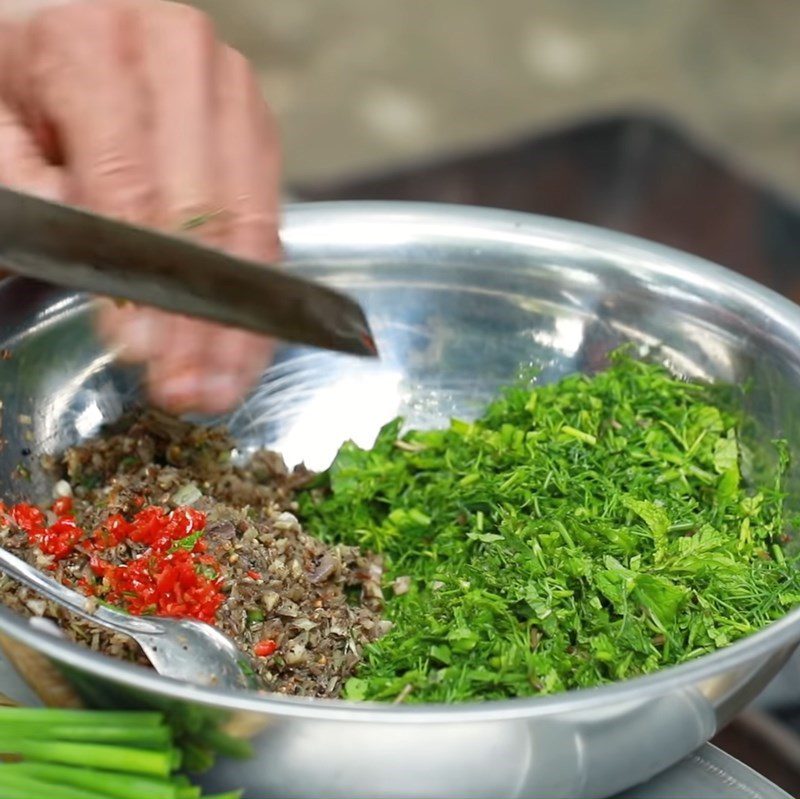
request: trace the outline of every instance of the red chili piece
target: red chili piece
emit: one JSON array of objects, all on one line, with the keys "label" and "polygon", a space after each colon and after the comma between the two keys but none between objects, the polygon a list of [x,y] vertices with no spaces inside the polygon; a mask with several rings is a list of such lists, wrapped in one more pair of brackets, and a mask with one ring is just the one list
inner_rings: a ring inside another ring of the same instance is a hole
[{"label": "red chili piece", "polygon": [[129,612],[135,615],[152,614],[179,618],[188,616],[212,624],[220,606],[225,599],[221,591],[222,582],[216,575],[209,577],[198,573],[195,562],[188,550],[178,550],[166,555],[146,554],[120,566],[112,566],[106,569],[104,578],[110,586],[106,599],[113,604],[124,604]]},{"label": "red chili piece", "polygon": [[[53,510],[58,519],[48,527],[45,514],[33,505],[22,503],[7,508],[0,504],[0,513],[6,513],[17,526],[27,533],[30,543],[58,561],[80,548],[88,554],[90,569],[101,582],[94,585],[84,577],[75,583],[84,593],[97,596],[112,604],[121,606],[134,615],[152,614],[175,617],[192,617],[212,624],[224,598],[220,564],[206,552],[206,545],[201,538],[178,545],[184,539],[202,532],[206,523],[206,515],[192,508],[182,507],[169,512],[158,506],[143,507],[129,523],[121,514],[113,514],[90,536],[73,520],[71,497],[54,501]],[[101,553],[126,541],[147,547],[142,554],[121,565],[113,565],[101,557]]]},{"label": "red chili piece", "polygon": [[67,496],[68,497],[62,497],[56,500],[52,505],[52,509],[55,514],[60,517],[71,514],[73,506],[73,501],[71,497]]},{"label": "red chili piece", "polygon": [[254,647],[254,654],[258,657],[269,657],[278,649],[277,644],[274,640],[268,639],[264,639],[256,644]]},{"label": "red chili piece", "polygon": [[60,517],[54,524],[48,527],[44,513],[40,509],[26,503],[20,503],[9,508],[9,514],[16,525],[26,532],[30,543],[36,545],[44,553],[60,559],[66,556],[72,552],[76,544],[83,536],[83,532],[71,517]]}]

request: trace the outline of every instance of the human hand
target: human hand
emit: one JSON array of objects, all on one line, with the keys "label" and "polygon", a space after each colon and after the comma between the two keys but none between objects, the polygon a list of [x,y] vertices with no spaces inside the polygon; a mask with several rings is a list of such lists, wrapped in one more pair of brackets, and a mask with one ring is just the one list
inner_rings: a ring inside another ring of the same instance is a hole
[{"label": "human hand", "polygon": [[[217,39],[210,19],[191,7],[163,0],[70,0],[41,7],[41,0],[24,0],[35,7],[24,19],[0,12],[0,182],[43,197],[77,205],[130,222],[196,237],[205,243],[254,260],[274,261],[280,252],[277,231],[279,152],[276,130],[251,68],[241,55]],[[98,331],[123,359],[144,364],[151,399],[173,411],[223,412],[236,404],[262,373],[271,355],[272,343],[251,333],[165,313],[156,309],[115,304],[105,299],[98,316]]]}]

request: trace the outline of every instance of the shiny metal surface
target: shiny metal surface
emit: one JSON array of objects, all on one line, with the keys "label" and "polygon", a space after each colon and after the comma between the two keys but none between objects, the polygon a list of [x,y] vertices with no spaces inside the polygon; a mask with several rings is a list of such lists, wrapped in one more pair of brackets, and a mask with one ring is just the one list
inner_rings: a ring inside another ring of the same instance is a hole
[{"label": "shiny metal surface", "polygon": [[[0,264],[15,274],[87,292],[157,306],[164,309],[245,328],[283,340],[355,354],[376,355],[368,323],[359,305],[342,293],[291,274],[277,266],[245,260],[200,245],[189,240],[139,228],[81,210],[37,198],[0,186]],[[214,213],[206,219],[189,220],[188,225],[215,224]]]},{"label": "shiny metal surface", "polygon": [[161,675],[201,685],[208,685],[223,689],[246,689],[255,687],[241,666],[248,660],[230,639],[212,626],[190,619],[174,619],[146,616],[139,617],[119,612],[106,605],[100,605],[81,594],[54,580],[4,549],[0,548],[0,570],[66,609],[103,627],[130,637],[139,644],[155,670]]},{"label": "shiny metal surface", "polygon": [[691,797],[697,799],[789,799],[789,794],[745,765],[714,746],[707,745],[644,785],[640,785],[618,796],[617,799],[674,799],[678,797]]},{"label": "shiny metal surface", "polygon": [[[289,208],[282,235],[292,270],[353,293],[366,309],[383,357],[377,362],[308,349],[284,348],[257,391],[229,420],[243,450],[265,444],[281,449],[289,461],[324,467],[346,437],[368,445],[382,423],[401,412],[413,426],[439,424],[452,414],[470,416],[526,362],[542,366],[541,380],[599,367],[608,350],[627,340],[659,348],[660,356],[681,374],[753,382],[750,408],[761,426],[751,446],[779,434],[800,445],[796,399],[800,383],[800,308],[723,269],[670,250],[605,231],[527,215],[460,207],[346,202]],[[258,756],[247,762],[222,762],[209,777],[209,787],[243,786],[250,796],[427,797],[607,796],[644,781],[697,748],[768,683],[800,641],[800,611],[794,611],[766,630],[710,656],[636,680],[548,697],[458,706],[399,707],[267,697],[180,684],[50,638],[7,610],[0,608],[0,630],[40,650],[62,665],[93,704],[139,702],[205,712],[253,738]],[[50,491],[35,456],[90,436],[137,398],[137,374],[118,369],[92,337],[83,299],[15,280],[0,288],[1,344],[13,357],[0,361],[0,386],[8,444],[0,455],[0,495],[15,497]],[[33,447],[30,481],[13,473],[25,447]]]},{"label": "shiny metal surface", "polygon": [[[690,797],[694,799],[791,799],[790,795],[743,763],[710,744],[706,744],[695,752],[645,784],[640,784],[618,795],[617,799],[674,799],[678,797]],[[0,693],[17,703],[33,706],[42,704],[22,680],[15,668],[4,656],[0,646]],[[250,799],[260,795],[253,793]]]}]

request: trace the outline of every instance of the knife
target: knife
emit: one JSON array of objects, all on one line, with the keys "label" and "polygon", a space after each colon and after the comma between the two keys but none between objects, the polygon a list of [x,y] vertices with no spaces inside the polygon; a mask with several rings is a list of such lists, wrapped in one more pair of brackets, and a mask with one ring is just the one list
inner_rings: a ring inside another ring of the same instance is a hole
[{"label": "knife", "polygon": [[102,216],[0,187],[0,263],[16,274],[70,288],[143,304],[190,316],[199,317],[292,342],[359,355],[378,355],[366,316],[354,300],[316,282],[298,277],[277,266],[238,258],[189,240],[122,223]]}]

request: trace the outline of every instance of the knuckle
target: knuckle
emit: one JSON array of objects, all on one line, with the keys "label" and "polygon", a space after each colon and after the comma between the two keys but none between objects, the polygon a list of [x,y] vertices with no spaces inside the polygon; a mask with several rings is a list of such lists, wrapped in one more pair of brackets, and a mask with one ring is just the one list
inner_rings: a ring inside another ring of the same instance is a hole
[{"label": "knuckle", "polygon": [[278,219],[277,212],[272,212],[265,210],[248,209],[236,215],[235,220],[235,226],[242,228],[246,228],[252,230],[270,232],[278,227]]},{"label": "knuckle", "polygon": [[195,41],[201,45],[210,46],[216,41],[216,30],[212,19],[208,14],[192,6],[174,2],[163,4],[164,20],[175,27],[180,29],[182,35],[190,35],[195,37]]},{"label": "knuckle", "polygon": [[230,244],[237,254],[242,257],[260,260],[265,259],[270,260],[278,257],[280,253],[280,245],[278,231],[278,215],[265,210],[248,209],[237,214],[231,221],[229,239]]},{"label": "knuckle", "polygon": [[258,77],[249,60],[237,50],[226,46],[222,51],[217,70],[217,90],[235,115],[245,115],[263,131],[267,125],[272,129],[275,123],[265,102]]},{"label": "knuckle", "polygon": [[129,184],[138,183],[139,164],[133,159],[115,148],[105,148],[95,153],[90,168],[94,177],[107,183],[116,183]]},{"label": "knuckle", "polygon": [[[34,84],[46,86],[56,78],[63,78],[65,73],[73,76],[71,80],[80,81],[77,73],[88,74],[98,68],[98,61],[120,47],[126,26],[128,12],[124,5],[114,2],[92,2],[88,0],[73,2],[44,9],[32,19],[26,32],[29,56],[28,69]],[[99,48],[86,43],[103,43]]]},{"label": "knuckle", "polygon": [[121,4],[113,2],[108,3],[92,2],[88,0],[76,0],[78,1],[45,8],[34,16],[30,24],[30,31],[35,43],[43,45],[56,45],[74,39],[82,39],[89,31],[94,35],[113,35],[119,28],[121,20],[125,13],[125,9]]},{"label": "knuckle", "polygon": [[228,226],[225,213],[219,202],[197,198],[178,203],[168,211],[165,227],[188,235],[195,236],[209,242],[219,243],[223,240]]},{"label": "knuckle", "polygon": [[86,199],[131,221],[147,221],[153,202],[152,189],[144,179],[141,167],[136,160],[115,149],[107,149],[97,152],[88,167],[87,190],[89,195]]},{"label": "knuckle", "polygon": [[243,54],[234,48],[227,46],[224,49],[224,56],[227,63],[228,72],[231,79],[242,83],[250,88],[256,88],[256,82],[254,74],[249,61]]}]

